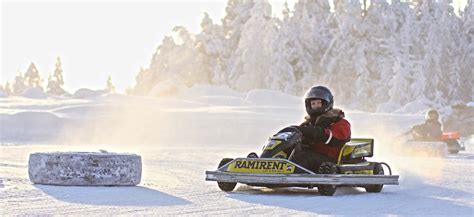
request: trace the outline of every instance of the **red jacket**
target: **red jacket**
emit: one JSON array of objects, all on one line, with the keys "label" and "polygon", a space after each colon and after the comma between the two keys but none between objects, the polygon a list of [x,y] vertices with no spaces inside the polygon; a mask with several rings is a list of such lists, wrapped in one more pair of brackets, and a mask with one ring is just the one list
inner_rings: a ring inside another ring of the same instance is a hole
[{"label": "red jacket", "polygon": [[312,149],[315,153],[319,153],[330,157],[337,161],[340,151],[343,145],[350,140],[351,133],[351,129],[350,124],[346,119],[342,118],[329,126],[329,127],[324,129],[324,133],[327,137],[327,140],[324,142],[312,144]]},{"label": "red jacket", "polygon": [[341,149],[344,144],[350,141],[351,135],[351,128],[350,124],[344,117],[344,111],[337,109],[332,109],[324,114],[315,118],[315,120],[307,116],[305,122],[302,123],[301,126],[306,126],[311,125],[323,127],[323,135],[319,138],[308,142],[307,144],[311,145],[313,152],[325,155],[333,159],[336,161],[339,155]]}]

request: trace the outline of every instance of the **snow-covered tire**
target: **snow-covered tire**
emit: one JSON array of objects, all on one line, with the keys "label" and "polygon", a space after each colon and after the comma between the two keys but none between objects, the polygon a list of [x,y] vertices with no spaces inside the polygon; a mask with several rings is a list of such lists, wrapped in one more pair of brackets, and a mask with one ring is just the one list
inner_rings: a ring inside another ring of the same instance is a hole
[{"label": "snow-covered tire", "polygon": [[[225,182],[217,182],[219,188],[223,191],[228,192],[232,191],[235,187],[237,183]],[[218,168],[222,167],[223,166],[234,159],[230,158],[225,158],[223,159],[222,159],[218,166]]]},{"label": "snow-covered tire", "polygon": [[98,152],[52,152],[50,153],[34,153],[29,155],[28,169],[29,179],[36,184],[58,185],[75,186],[106,186],[123,185],[127,186],[140,184],[142,169],[141,156],[134,154],[102,153]]},{"label": "snow-covered tire", "polygon": [[[376,185],[371,185],[365,186],[366,191],[372,193],[376,193],[381,192],[382,188],[383,188],[383,184],[380,184]],[[384,175],[384,171],[382,165],[379,163],[375,163],[373,173],[375,175]]]},{"label": "snow-covered tire", "polygon": [[[321,174],[335,174],[337,173],[337,169],[334,163],[329,162],[325,162],[321,164],[321,165],[318,169],[318,173]],[[321,195],[328,196],[333,196],[336,191],[337,187],[334,185],[319,185],[318,187],[318,191]]]}]

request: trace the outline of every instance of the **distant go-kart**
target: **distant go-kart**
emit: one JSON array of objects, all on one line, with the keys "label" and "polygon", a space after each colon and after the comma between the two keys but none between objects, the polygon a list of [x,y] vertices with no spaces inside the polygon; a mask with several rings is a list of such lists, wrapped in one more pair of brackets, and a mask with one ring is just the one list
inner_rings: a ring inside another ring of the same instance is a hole
[{"label": "distant go-kart", "polygon": [[460,132],[456,131],[451,131],[453,132],[443,132],[442,136],[441,137],[441,141],[442,141],[446,143],[448,152],[452,154],[456,154],[460,151],[464,151],[465,150],[465,146],[463,142],[460,140],[461,134],[460,136]]},{"label": "distant go-kart", "polygon": [[[264,145],[262,155],[258,156],[254,153],[249,154],[246,158],[223,158],[215,171],[206,171],[206,181],[217,181],[218,187],[222,190],[228,192],[233,190],[238,182],[251,186],[257,186],[273,188],[278,187],[299,187],[312,189],[316,187],[321,195],[332,196],[336,191],[337,187],[344,186],[363,187],[368,192],[381,192],[383,185],[398,185],[399,175],[392,175],[391,169],[389,165],[383,162],[370,162],[364,158],[373,156],[374,140],[361,138],[353,139],[348,143],[344,145],[340,152],[337,163],[325,162],[320,166],[317,172],[311,171],[289,160],[294,150],[301,144],[302,134],[297,128],[291,127],[287,127],[279,132],[275,135],[269,138],[268,142]],[[388,167],[389,175],[385,175],[384,166]]]},{"label": "distant go-kart", "polygon": [[[445,156],[448,152],[451,154],[457,154],[461,151],[465,151],[465,145],[460,139],[461,135],[460,135],[459,131],[452,131],[448,132],[443,132],[440,138],[433,140],[418,138],[415,136],[413,136],[414,139],[408,139],[407,141],[403,142],[405,151],[400,152],[406,152],[410,154],[419,155],[428,154],[426,155]],[[410,133],[411,131],[407,132]]]}]

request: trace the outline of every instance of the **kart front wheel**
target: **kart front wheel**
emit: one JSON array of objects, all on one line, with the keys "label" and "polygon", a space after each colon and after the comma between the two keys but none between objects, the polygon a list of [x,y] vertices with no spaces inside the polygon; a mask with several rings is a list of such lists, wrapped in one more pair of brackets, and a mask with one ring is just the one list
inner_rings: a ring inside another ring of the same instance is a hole
[{"label": "kart front wheel", "polygon": [[[321,164],[321,165],[318,169],[318,173],[321,174],[336,174],[337,172],[337,170],[335,164],[330,162],[325,162]],[[334,185],[319,185],[318,188],[318,192],[322,195],[327,196],[331,196],[336,192],[336,188],[338,188]]]},{"label": "kart front wheel", "polygon": [[[217,182],[219,188],[223,191],[228,192],[232,191],[235,187],[237,183],[229,182]],[[222,159],[218,166],[219,169],[221,167],[233,160],[232,158],[226,158]]]}]

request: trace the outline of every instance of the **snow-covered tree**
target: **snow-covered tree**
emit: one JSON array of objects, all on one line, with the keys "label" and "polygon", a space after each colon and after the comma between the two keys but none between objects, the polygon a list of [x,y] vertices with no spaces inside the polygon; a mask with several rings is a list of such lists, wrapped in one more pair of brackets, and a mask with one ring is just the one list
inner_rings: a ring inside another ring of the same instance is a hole
[{"label": "snow-covered tree", "polygon": [[3,90],[7,96],[11,96],[13,92],[12,91],[11,86],[9,82],[6,82],[4,88],[3,86]]},{"label": "snow-covered tree", "polygon": [[294,52],[292,52],[294,58],[291,62],[293,63],[296,80],[295,87],[296,91],[295,94],[301,95],[310,87],[317,83],[324,83],[325,70],[321,69],[321,63],[323,55],[330,45],[332,36],[334,30],[330,25],[328,18],[331,16],[329,1],[300,1],[295,4],[294,14],[290,19],[290,29],[294,37]]},{"label": "snow-covered tree", "polygon": [[461,60],[461,83],[460,87],[455,87],[460,89],[462,96],[462,100],[466,102],[474,101],[474,64],[474,1],[468,0],[468,3],[464,11],[463,24],[462,29],[462,33],[461,38],[463,39],[461,48],[463,49]]},{"label": "snow-covered tree", "polygon": [[271,64],[271,56],[274,55],[271,44],[276,34],[276,27],[271,15],[271,5],[266,1],[257,1],[251,11],[251,16],[243,27],[241,37],[237,49],[235,53],[238,57],[230,72],[230,77],[231,83],[235,89],[248,91],[249,90],[257,88],[268,88],[268,84],[264,82],[266,76],[269,72]]},{"label": "snow-covered tree", "polygon": [[439,18],[438,25],[440,28],[440,32],[444,33],[439,36],[442,42],[441,51],[440,69],[442,74],[438,86],[442,94],[442,98],[447,101],[445,102],[439,99],[435,101],[445,104],[446,103],[450,104],[462,101],[462,94],[461,90],[462,80],[461,76],[462,58],[463,49],[465,49],[462,38],[462,20],[454,14],[454,8],[450,5],[450,1],[443,1],[438,4],[440,4],[441,14]]},{"label": "snow-covered tree", "polygon": [[27,86],[25,82],[25,78],[23,76],[21,72],[18,72],[15,78],[12,89],[14,95],[19,95],[23,93],[27,88]]},{"label": "snow-covered tree", "polygon": [[144,95],[148,93],[148,92],[151,88],[153,86],[154,82],[152,79],[152,75],[151,71],[142,67],[141,67],[136,78],[136,83],[134,87],[130,90],[130,94],[140,95]]},{"label": "snow-covered tree", "polygon": [[[312,85],[320,84],[328,86],[335,94],[339,104],[357,109],[373,111],[382,103],[381,110],[387,111],[415,101],[440,107],[459,101],[472,101],[474,93],[472,86],[474,82],[473,70],[474,66],[474,24],[472,0],[468,0],[468,5],[459,16],[454,13],[450,0],[433,1],[429,0],[373,0],[369,1],[351,0],[335,0],[333,12],[328,1],[322,0],[298,1],[291,10],[285,2],[282,12],[282,18],[272,17],[271,6],[267,0],[229,0],[226,7],[226,14],[221,24],[214,23],[205,12],[201,22],[202,32],[194,34],[179,26],[173,29],[173,37],[165,37],[152,58],[149,67],[141,68],[136,78],[137,82],[133,90],[135,94],[155,94],[169,87],[182,85],[189,86],[199,83],[222,85],[244,91],[256,88],[276,89],[300,96]],[[361,2],[366,2],[363,11]]]},{"label": "snow-covered tree", "polygon": [[425,75],[426,88],[423,95],[427,97],[430,101],[440,100],[438,97],[442,95],[441,91],[438,87],[441,78],[442,72],[440,67],[442,47],[442,43],[440,35],[441,32],[438,23],[437,16],[440,11],[438,5],[430,1],[422,1],[420,5],[419,28],[423,31],[421,36],[424,41],[422,51],[423,51],[422,66],[422,71],[419,73],[424,73]]},{"label": "snow-covered tree", "polygon": [[24,75],[24,78],[27,86],[30,87],[41,87],[42,80],[40,76],[39,72],[36,67],[34,63],[32,62],[29,66],[27,70]]},{"label": "snow-covered tree", "polygon": [[[358,61],[357,58],[366,58],[357,56],[357,50],[361,48],[363,45],[360,40],[363,35],[361,31],[363,31],[361,24],[362,14],[361,6],[359,1],[344,1],[335,1],[335,13],[331,15],[336,25],[333,39],[332,40],[322,59],[322,68],[325,73],[324,81],[333,91],[336,98],[342,103],[349,103],[355,100],[357,74],[355,68],[355,62]],[[356,99],[359,100],[366,100],[364,99]]]},{"label": "snow-covered tree", "polygon": [[[395,61],[392,68],[393,72],[393,75],[387,85],[380,85],[383,86],[387,86],[388,90],[389,102],[400,106],[406,104],[415,98],[412,93],[411,84],[414,79],[415,69],[412,65],[413,63],[413,56],[411,52],[411,45],[413,37],[410,34],[413,27],[414,19],[414,15],[410,10],[409,4],[398,1],[392,1],[392,5],[396,23],[397,32],[390,45],[390,49],[393,55],[393,60]],[[386,94],[388,92],[382,92],[382,94]]]},{"label": "snow-covered tree", "polygon": [[394,54],[394,44],[397,38],[397,19],[394,7],[389,5],[385,0],[374,0],[370,2],[370,6],[366,12],[363,21],[363,25],[365,30],[366,50],[364,53],[367,60],[367,68],[369,75],[370,81],[372,84],[368,90],[367,88],[367,93],[370,98],[367,104],[368,108],[375,108],[377,103],[389,101],[389,97],[387,93],[389,89],[387,84],[388,84],[393,76]]},{"label": "snow-covered tree", "polygon": [[109,75],[107,80],[106,83],[105,91],[108,93],[115,93],[115,87],[112,83],[112,80],[110,75]]},{"label": "snow-covered tree", "polygon": [[210,77],[210,83],[215,84],[228,84],[228,80],[227,73],[224,72],[225,67],[223,64],[224,61],[229,52],[227,51],[226,38],[222,26],[213,23],[208,14],[204,12],[204,16],[201,25],[202,30],[200,34],[196,35],[196,47],[197,51],[202,58],[203,69]]},{"label": "snow-covered tree", "polygon": [[229,48],[236,48],[238,45],[240,40],[242,28],[251,16],[251,10],[255,4],[254,0],[228,0],[227,5],[225,9],[226,13],[225,17],[222,19],[222,23],[224,31],[227,39],[228,37]]},{"label": "snow-covered tree", "polygon": [[290,11],[286,2],[282,11],[284,17],[282,21],[275,20],[276,24],[279,28],[275,28],[274,37],[272,37],[271,46],[273,53],[270,60],[271,64],[269,72],[274,76],[266,76],[264,81],[271,89],[282,90],[288,93],[295,93],[295,84],[296,80],[294,70],[296,67],[291,63],[295,63],[297,58],[295,46],[299,45],[296,38],[296,35],[291,28],[291,24],[289,18]]},{"label": "snow-covered tree", "polygon": [[63,88],[64,82],[62,72],[63,72],[61,62],[59,57],[58,56],[57,61],[55,67],[54,73],[48,77],[47,92],[48,93],[55,95],[61,95],[65,93],[64,89]]}]

